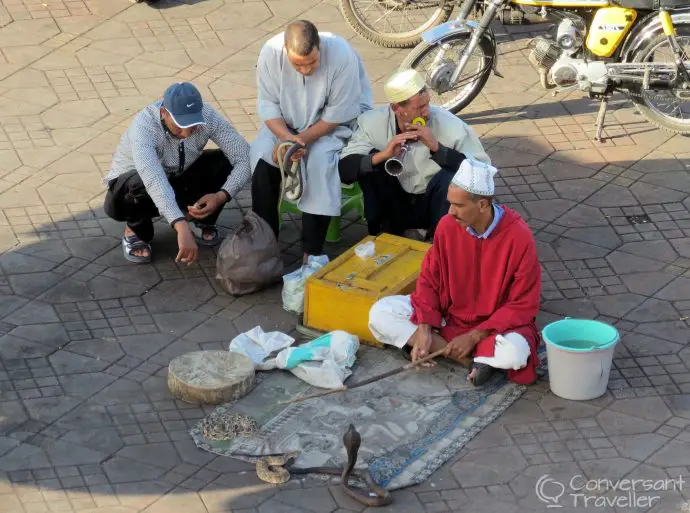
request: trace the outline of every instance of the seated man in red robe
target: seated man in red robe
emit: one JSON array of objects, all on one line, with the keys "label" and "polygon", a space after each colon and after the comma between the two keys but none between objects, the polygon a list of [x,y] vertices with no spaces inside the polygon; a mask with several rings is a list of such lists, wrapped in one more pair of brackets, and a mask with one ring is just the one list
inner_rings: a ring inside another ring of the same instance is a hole
[{"label": "seated man in red robe", "polygon": [[449,214],[442,218],[435,233],[432,247],[425,256],[415,290],[410,296],[392,296],[380,299],[370,310],[369,328],[380,342],[401,348],[414,361],[445,347],[445,356],[469,367],[468,381],[476,386],[483,385],[497,368],[505,370],[509,379],[519,384],[530,384],[536,381],[537,349],[540,339],[535,320],[540,304],[541,271],[534,238],[528,226],[516,211],[493,201],[495,167],[469,158],[463,161],[448,190]]}]

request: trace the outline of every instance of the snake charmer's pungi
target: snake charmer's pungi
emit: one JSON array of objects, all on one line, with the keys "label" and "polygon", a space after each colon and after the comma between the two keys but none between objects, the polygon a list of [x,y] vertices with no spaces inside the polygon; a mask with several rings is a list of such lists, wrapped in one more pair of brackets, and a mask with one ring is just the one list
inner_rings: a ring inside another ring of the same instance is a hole
[{"label": "snake charmer's pungi", "polygon": [[414,360],[446,347],[445,356],[470,366],[469,381],[476,385],[484,384],[495,369],[505,369],[510,380],[522,384],[530,384],[536,380],[537,354],[539,335],[535,322],[540,306],[541,270],[534,239],[530,229],[517,212],[494,201],[494,176],[496,167],[468,158],[463,161],[448,190],[449,212],[439,223],[432,246],[425,256],[415,290],[410,296],[391,296],[380,300],[370,309],[369,327],[379,341],[401,348]]},{"label": "snake charmer's pungi", "polygon": [[[354,134],[342,152],[339,166],[342,182],[347,183],[358,181],[363,191],[366,217],[370,235],[378,235],[381,231],[401,236],[407,229],[425,229],[430,241],[441,217],[448,212],[449,206],[446,195],[451,179],[466,156],[490,163],[479,139],[471,127],[447,110],[431,105],[423,76],[414,70],[403,70],[392,75],[383,87],[390,104],[364,113],[359,116]],[[385,171],[385,162],[399,153],[401,146],[406,140],[409,149],[403,161],[403,171],[395,177]],[[423,118],[425,126],[414,125],[416,118]]]},{"label": "snake charmer's pungi", "polygon": [[251,165],[253,170],[252,187],[253,210],[269,223],[277,237],[279,228],[278,204],[281,192],[281,173],[272,157],[277,144],[285,140],[298,141],[306,146],[306,150],[295,155],[300,160],[303,182],[303,193],[297,204],[302,213],[302,246],[304,256],[321,254],[331,216],[339,216],[341,208],[341,184],[338,173],[339,153],[352,133],[352,124],[360,113],[373,107],[372,93],[368,78],[359,55],[345,39],[329,33],[319,33],[312,23],[302,20],[289,24],[285,32],[272,37],[262,48],[257,64],[258,98],[258,113],[262,122],[261,129],[250,150]]}]

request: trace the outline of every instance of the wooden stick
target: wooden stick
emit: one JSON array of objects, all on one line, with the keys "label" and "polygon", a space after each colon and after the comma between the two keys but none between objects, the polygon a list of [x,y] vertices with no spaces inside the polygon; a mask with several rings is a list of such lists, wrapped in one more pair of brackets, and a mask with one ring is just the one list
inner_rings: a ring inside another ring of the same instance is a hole
[{"label": "wooden stick", "polygon": [[407,364],[398,368],[349,385],[345,385],[332,389],[317,392],[293,399],[279,402],[279,404],[291,404],[301,402],[310,399],[324,396],[357,388],[371,383],[397,374],[415,367],[421,364],[443,355],[445,348],[428,355],[414,362],[410,362]]}]

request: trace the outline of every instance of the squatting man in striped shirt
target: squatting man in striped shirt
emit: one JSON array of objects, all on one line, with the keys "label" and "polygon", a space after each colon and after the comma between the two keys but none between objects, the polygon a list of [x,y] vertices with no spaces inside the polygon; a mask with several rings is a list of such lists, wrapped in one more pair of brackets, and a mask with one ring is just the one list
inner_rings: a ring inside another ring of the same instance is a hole
[{"label": "squatting man in striped shirt", "polygon": [[[150,262],[152,254],[151,244],[154,234],[153,218],[161,215],[176,230],[179,250],[175,261],[190,265],[196,261],[198,254],[198,244],[215,245],[220,242],[216,222],[224,206],[251,178],[248,143],[229,122],[210,105],[203,102],[200,92],[191,83],[174,83],[166,90],[163,97],[138,113],[122,137],[113,159],[110,171],[104,180],[107,190],[104,207],[105,213],[115,220],[126,223],[122,243],[125,259],[135,263]],[[219,149],[204,149],[210,139]]]}]

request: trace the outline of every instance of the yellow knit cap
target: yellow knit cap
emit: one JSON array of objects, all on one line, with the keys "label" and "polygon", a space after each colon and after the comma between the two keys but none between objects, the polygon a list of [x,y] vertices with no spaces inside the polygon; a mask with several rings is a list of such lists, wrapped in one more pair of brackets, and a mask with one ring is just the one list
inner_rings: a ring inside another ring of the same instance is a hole
[{"label": "yellow knit cap", "polygon": [[387,98],[390,103],[400,103],[412,97],[421,91],[425,87],[425,83],[424,79],[420,73],[413,69],[407,69],[402,71],[397,72],[387,80],[384,86],[384,91]]}]

